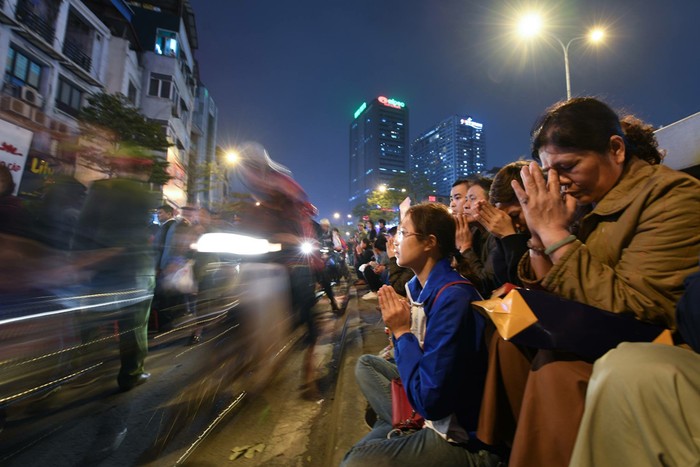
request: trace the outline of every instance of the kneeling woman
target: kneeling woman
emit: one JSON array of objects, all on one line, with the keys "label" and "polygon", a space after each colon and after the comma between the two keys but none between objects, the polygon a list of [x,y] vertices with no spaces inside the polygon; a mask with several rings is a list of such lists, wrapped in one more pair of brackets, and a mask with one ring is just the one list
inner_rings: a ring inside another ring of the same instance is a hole
[{"label": "kneeling woman", "polygon": [[[342,466],[425,465],[497,465],[500,459],[475,438],[476,429],[485,372],[486,356],[483,340],[484,319],[470,308],[471,301],[481,299],[476,289],[450,267],[450,257],[455,248],[455,222],[445,206],[427,203],[411,207],[402,221],[395,243],[398,265],[412,269],[416,276],[407,284],[408,302],[389,286],[383,286],[378,293],[383,318],[394,339],[396,365],[374,355],[364,355],[358,362],[356,373],[358,383],[378,417],[372,431],[347,453]],[[427,420],[423,429],[411,433],[388,437],[392,429],[391,379],[400,377],[412,407]]]}]

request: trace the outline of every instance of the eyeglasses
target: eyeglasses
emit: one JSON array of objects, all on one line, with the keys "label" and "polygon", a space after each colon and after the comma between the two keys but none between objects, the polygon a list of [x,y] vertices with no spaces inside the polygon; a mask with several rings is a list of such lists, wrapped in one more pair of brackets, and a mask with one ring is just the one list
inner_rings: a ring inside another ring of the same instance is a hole
[{"label": "eyeglasses", "polygon": [[424,236],[424,234],[412,232],[408,232],[401,230],[397,231],[396,240],[400,242],[403,238],[413,236]]}]

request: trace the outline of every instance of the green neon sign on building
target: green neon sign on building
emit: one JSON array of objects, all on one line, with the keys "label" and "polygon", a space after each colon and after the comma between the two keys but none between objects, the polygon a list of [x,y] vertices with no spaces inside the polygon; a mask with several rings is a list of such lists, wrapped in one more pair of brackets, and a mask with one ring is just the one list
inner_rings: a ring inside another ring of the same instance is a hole
[{"label": "green neon sign on building", "polygon": [[354,116],[355,119],[365,110],[367,106],[366,102],[363,102],[361,106],[355,111]]}]

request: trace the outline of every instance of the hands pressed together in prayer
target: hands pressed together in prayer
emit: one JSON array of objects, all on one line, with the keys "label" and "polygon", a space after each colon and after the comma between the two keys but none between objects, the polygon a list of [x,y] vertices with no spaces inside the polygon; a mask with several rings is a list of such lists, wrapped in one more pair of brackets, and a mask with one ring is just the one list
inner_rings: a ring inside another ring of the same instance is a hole
[{"label": "hands pressed together in prayer", "polygon": [[474,218],[496,237],[501,238],[518,233],[524,229],[524,226],[515,226],[511,217],[504,211],[495,207],[486,201],[481,200],[476,203],[473,213]]},{"label": "hands pressed together in prayer", "polygon": [[517,181],[511,182],[524,214],[534,244],[549,246],[561,240],[570,234],[568,228],[571,223],[576,207],[576,200],[567,194],[563,196],[557,171],[549,168],[548,177],[546,181],[538,164],[534,162],[520,170],[523,183],[522,187]]},{"label": "hands pressed together in prayer", "polygon": [[471,248],[473,239],[471,230],[470,229],[468,221],[468,214],[461,213],[454,216],[456,224],[456,229],[455,240],[457,249],[462,252]]},{"label": "hands pressed together in prayer", "polygon": [[384,322],[396,339],[406,333],[410,333],[411,321],[410,306],[407,300],[401,296],[390,286],[384,285],[379,289],[378,294],[379,304]]}]

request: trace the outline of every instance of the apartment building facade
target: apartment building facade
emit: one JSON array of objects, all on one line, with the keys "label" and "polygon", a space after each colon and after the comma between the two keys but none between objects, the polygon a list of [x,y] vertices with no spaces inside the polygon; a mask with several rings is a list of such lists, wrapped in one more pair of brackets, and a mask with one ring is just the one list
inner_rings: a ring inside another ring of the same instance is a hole
[{"label": "apartment building facade", "polygon": [[[100,92],[121,93],[146,117],[161,124],[172,146],[160,156],[168,161],[172,180],[163,187],[164,200],[176,206],[198,200],[188,196],[188,167],[191,158],[214,159],[215,144],[208,145],[211,154],[197,154],[192,142],[194,130],[197,138],[216,139],[216,111],[204,127],[193,128],[193,114],[198,104],[198,80],[194,55],[198,43],[193,12],[188,0],[177,1],[127,2],[119,0],[0,0],[0,59],[5,58],[6,66],[0,97],[0,144],[13,149],[9,152],[0,150],[0,162],[12,167],[19,195],[30,196],[39,190],[45,178],[55,172],[62,171],[87,185],[99,175],[80,166],[68,149],[78,142],[79,131],[76,119],[90,94]],[[215,108],[212,97],[206,92],[207,107]]]}]

